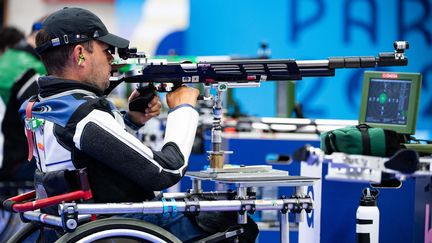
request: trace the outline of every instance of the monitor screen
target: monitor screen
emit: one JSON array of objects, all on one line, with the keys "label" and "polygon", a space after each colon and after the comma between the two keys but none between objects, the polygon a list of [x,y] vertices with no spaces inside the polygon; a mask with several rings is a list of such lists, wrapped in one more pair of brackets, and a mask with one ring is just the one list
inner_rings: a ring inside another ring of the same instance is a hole
[{"label": "monitor screen", "polygon": [[373,127],[379,127],[396,131],[403,134],[414,134],[416,125],[418,104],[419,100],[421,81],[421,75],[417,73],[401,73],[379,72],[365,72],[362,97],[360,117],[359,122],[368,124]]},{"label": "monitor screen", "polygon": [[406,125],[407,121],[409,98],[411,84],[410,80],[394,80],[378,79],[372,78],[370,81],[366,113],[366,122],[390,124],[402,125]]}]

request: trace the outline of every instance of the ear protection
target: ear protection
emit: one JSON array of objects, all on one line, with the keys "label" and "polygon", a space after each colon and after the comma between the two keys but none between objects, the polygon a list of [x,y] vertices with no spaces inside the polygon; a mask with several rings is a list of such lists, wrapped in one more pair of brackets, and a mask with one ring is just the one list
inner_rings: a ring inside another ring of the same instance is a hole
[{"label": "ear protection", "polygon": [[84,55],[81,53],[80,53],[78,58],[79,60],[78,61],[78,65],[82,65],[81,64],[85,59]]}]

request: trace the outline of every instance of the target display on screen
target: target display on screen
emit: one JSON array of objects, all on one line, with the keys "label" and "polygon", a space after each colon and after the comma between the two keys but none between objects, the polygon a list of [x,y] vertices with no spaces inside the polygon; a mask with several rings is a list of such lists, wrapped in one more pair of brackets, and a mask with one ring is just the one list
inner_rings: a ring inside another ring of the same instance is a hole
[{"label": "target display on screen", "polygon": [[421,74],[417,73],[372,72],[365,72],[364,76],[362,97],[359,122],[368,124],[372,127],[378,127],[392,130],[404,134],[414,134],[415,132],[420,91],[421,81]]},{"label": "target display on screen", "polygon": [[370,79],[369,96],[367,101],[366,122],[390,124],[403,125],[407,124],[408,109],[411,81],[409,80],[397,80],[375,79]]}]

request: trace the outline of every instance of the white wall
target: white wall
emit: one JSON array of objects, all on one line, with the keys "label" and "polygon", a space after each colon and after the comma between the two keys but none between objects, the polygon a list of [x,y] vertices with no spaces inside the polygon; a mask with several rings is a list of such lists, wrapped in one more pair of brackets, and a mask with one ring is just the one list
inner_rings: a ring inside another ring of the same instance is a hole
[{"label": "white wall", "polygon": [[115,4],[103,3],[95,3],[63,4],[48,4],[42,0],[5,0],[7,1],[4,26],[9,25],[19,28],[27,34],[28,34],[34,21],[45,15],[53,12],[67,6],[81,7],[89,10],[96,14],[105,24],[110,32],[116,33],[117,29],[115,15]]}]

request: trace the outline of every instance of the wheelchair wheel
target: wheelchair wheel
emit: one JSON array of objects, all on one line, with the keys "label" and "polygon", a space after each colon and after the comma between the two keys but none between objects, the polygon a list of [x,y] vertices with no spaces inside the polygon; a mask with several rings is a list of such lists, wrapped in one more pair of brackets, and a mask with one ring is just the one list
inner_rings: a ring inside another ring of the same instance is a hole
[{"label": "wheelchair wheel", "polygon": [[63,235],[57,242],[68,242],[66,243],[78,242],[82,243],[87,242],[126,242],[130,243],[135,242],[169,242],[176,243],[181,241],[172,234],[158,226],[142,221],[134,219],[111,218],[107,219],[103,219],[90,222],[78,227],[74,232]]},{"label": "wheelchair wheel", "polygon": [[0,242],[4,242],[6,239],[10,238],[11,230],[13,233],[13,227],[15,220],[14,214],[10,212],[4,210],[0,210]]},{"label": "wheelchair wheel", "polygon": [[[9,215],[9,219],[6,221],[0,223],[1,224],[6,224],[6,228],[0,234],[0,242],[8,242],[12,243],[17,242],[34,242],[33,238],[36,239],[39,234],[38,231],[40,229],[33,224],[29,223],[30,224],[22,223],[20,218],[18,214],[16,213],[4,212],[0,212]],[[4,217],[0,217],[0,220],[6,219]],[[32,235],[36,235],[35,237]],[[37,234],[32,233],[38,233]]]},{"label": "wheelchair wheel", "polygon": [[10,238],[7,242],[8,243],[14,243],[31,242],[35,242],[39,235],[39,232],[40,228],[37,224],[33,223],[27,223]]},{"label": "wheelchair wheel", "polygon": [[[6,242],[10,238],[11,238],[13,234],[21,229],[25,224],[21,222],[20,216],[16,213],[12,213],[4,209],[0,209],[0,242]],[[12,182],[0,182],[0,199],[1,203],[8,198],[18,194],[24,193],[26,189],[22,189],[19,187],[26,188],[27,185],[26,182],[21,184]]]}]

